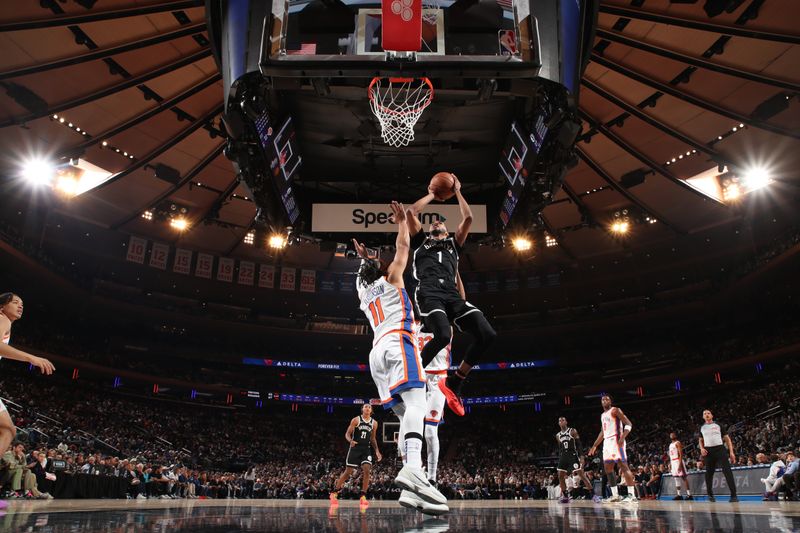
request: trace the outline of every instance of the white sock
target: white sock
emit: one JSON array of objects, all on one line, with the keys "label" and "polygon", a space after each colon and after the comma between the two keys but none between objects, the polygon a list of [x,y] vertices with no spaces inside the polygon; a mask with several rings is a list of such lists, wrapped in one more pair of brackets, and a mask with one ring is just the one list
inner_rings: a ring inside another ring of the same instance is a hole
[{"label": "white sock", "polygon": [[439,450],[438,427],[430,425],[425,425],[425,437],[427,448],[427,461],[428,479],[436,481],[437,477],[438,462]]},{"label": "white sock", "polygon": [[401,425],[400,433],[404,436],[404,445],[406,457],[406,464],[411,467],[422,468],[422,459],[421,455],[424,426],[424,418],[426,410],[425,390],[422,388],[412,388],[401,393],[401,397],[405,406],[405,411]]},{"label": "white sock", "polygon": [[611,492],[613,497],[618,497],[618,486],[615,485],[615,486],[610,487]]}]

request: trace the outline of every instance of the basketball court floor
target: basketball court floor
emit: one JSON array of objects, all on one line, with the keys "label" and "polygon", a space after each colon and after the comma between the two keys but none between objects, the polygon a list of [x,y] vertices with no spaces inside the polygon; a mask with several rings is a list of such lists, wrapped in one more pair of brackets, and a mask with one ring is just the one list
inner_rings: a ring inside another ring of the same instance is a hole
[{"label": "basketball court floor", "polygon": [[96,532],[161,531],[170,533],[187,532],[265,532],[274,531],[297,532],[456,532],[477,531],[518,532],[567,531],[686,532],[729,531],[733,532],[800,531],[800,503],[756,502],[728,503],[644,501],[635,506],[619,504],[608,505],[579,502],[563,505],[550,501],[452,501],[450,513],[440,518],[431,518],[400,507],[396,502],[374,502],[364,511],[356,501],[342,501],[336,510],[323,500],[187,500],[169,501],[56,500],[40,502],[12,502],[8,511],[0,520],[0,531]]}]

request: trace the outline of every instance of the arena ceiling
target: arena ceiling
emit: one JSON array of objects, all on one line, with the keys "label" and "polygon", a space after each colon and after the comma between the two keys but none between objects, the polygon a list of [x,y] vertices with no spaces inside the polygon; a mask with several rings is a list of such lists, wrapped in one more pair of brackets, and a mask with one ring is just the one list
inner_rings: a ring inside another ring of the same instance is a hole
[{"label": "arena ceiling", "polygon": [[[794,0],[672,0],[603,0],[594,49],[583,79],[580,108],[584,124],[578,145],[580,163],[568,173],[563,189],[543,212],[544,223],[561,244],[551,253],[572,260],[673,239],[727,223],[743,215],[741,210],[709,198],[682,181],[719,165],[766,166],[776,181],[770,191],[779,206],[784,191],[795,191],[800,177],[800,35],[797,29],[800,7]],[[51,158],[76,156],[117,175],[111,181],[58,207],[74,218],[199,250],[247,257],[265,253],[241,244],[257,210],[223,154],[224,128],[219,124],[224,89],[208,44],[203,0],[28,0],[2,3],[0,10],[0,85],[0,140],[6,176],[26,157],[46,155]],[[355,167],[365,154],[356,137],[336,135],[347,110],[317,109],[321,102],[301,93],[296,98],[299,140],[311,163],[302,180],[323,187],[360,200],[382,199],[374,190],[375,175]],[[436,165],[447,165],[465,179],[467,192],[479,196],[484,183],[496,183],[495,159],[506,134],[508,119],[498,97],[455,118],[442,116],[437,134],[456,144]],[[604,225],[614,210],[633,206],[659,221],[620,240],[611,237]],[[146,221],[140,215],[165,201],[188,207],[191,229],[179,234],[166,225]],[[331,254],[297,247],[297,263],[326,265]],[[402,187],[414,199],[424,188],[428,173],[408,174]],[[159,163],[175,169],[179,175],[155,177]],[[643,182],[626,188],[620,180],[638,173]],[[465,132],[458,121],[480,124],[480,131]],[[383,169],[379,178],[390,181],[393,176]],[[351,176],[349,185],[341,183],[344,172]]]}]

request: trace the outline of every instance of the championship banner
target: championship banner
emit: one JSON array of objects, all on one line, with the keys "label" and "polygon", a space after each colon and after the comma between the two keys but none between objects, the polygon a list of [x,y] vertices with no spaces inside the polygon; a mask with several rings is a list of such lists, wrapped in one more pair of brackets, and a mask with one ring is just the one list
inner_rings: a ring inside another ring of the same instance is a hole
[{"label": "championship banner", "polygon": [[190,274],[192,255],[192,250],[177,248],[175,254],[173,265],[173,271],[177,273],[186,274]]},{"label": "championship banner", "polygon": [[210,254],[204,253],[199,253],[195,270],[195,276],[200,278],[211,279],[212,275],[213,261],[214,257]]},{"label": "championship banner", "polygon": [[274,288],[275,274],[275,267],[272,265],[260,264],[259,271],[258,287],[262,288]]},{"label": "championship banner", "polygon": [[[769,464],[749,467],[733,467],[732,471],[738,496],[756,495],[760,498],[764,491],[764,484],[759,480],[768,477],[770,468]],[[686,478],[693,495],[706,495],[705,470],[694,472],[689,472]],[[671,474],[666,474],[661,477],[661,489],[659,493],[659,500],[670,500],[676,496],[676,490],[674,479]],[[714,474],[712,484],[714,496],[731,495],[722,471],[718,469]]]},{"label": "championship banner", "polygon": [[[396,232],[397,225],[390,221],[391,210],[387,204],[312,204],[312,232],[336,232],[359,233],[369,232],[384,233],[392,233]],[[425,231],[431,223],[437,220],[444,220],[452,233],[461,219],[460,209],[457,204],[436,204],[428,204],[419,217]],[[486,204],[470,205],[473,215],[473,221],[470,233],[487,233]]]},{"label": "championship banner", "polygon": [[295,285],[296,269],[292,268],[284,267],[281,268],[280,289],[283,290],[295,290]]},{"label": "championship banner", "polygon": [[145,252],[147,245],[147,240],[142,238],[131,235],[128,243],[126,259],[128,261],[143,264],[144,262]]},{"label": "championship banner", "polygon": [[331,272],[327,272],[323,271],[320,275],[319,287],[320,291],[329,292],[336,290],[336,278],[335,274]]},{"label": "championship banner", "polygon": [[300,292],[304,292],[311,293],[315,292],[316,288],[316,270],[303,269],[301,270],[300,287]]},{"label": "championship banner", "polygon": [[356,279],[354,274],[344,274],[339,276],[337,285],[339,290],[343,292],[349,292],[351,293],[356,291],[356,287],[355,283]]},{"label": "championship banner", "polygon": [[234,260],[230,258],[219,258],[219,261],[217,273],[217,280],[222,281],[228,282],[232,282],[233,278]]},{"label": "championship banner", "polygon": [[254,282],[255,270],[255,263],[248,261],[240,261],[239,266],[238,281],[237,279],[238,284],[247,285],[252,286]]},{"label": "championship banner", "polygon": [[150,257],[149,266],[163,270],[166,270],[169,251],[169,246],[162,243],[153,243]]}]

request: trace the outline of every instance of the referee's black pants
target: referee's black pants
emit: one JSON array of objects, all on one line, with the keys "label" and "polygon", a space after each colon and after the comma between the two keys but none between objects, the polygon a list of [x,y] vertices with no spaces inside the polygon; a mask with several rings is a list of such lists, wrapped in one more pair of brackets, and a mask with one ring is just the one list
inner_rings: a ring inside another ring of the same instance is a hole
[{"label": "referee's black pants", "polygon": [[708,452],[705,458],[706,467],[705,478],[708,497],[713,495],[713,477],[717,466],[721,467],[730,491],[732,497],[736,496],[736,489],[735,480],[732,472],[730,463],[728,458],[729,454],[724,445],[705,447]]}]

